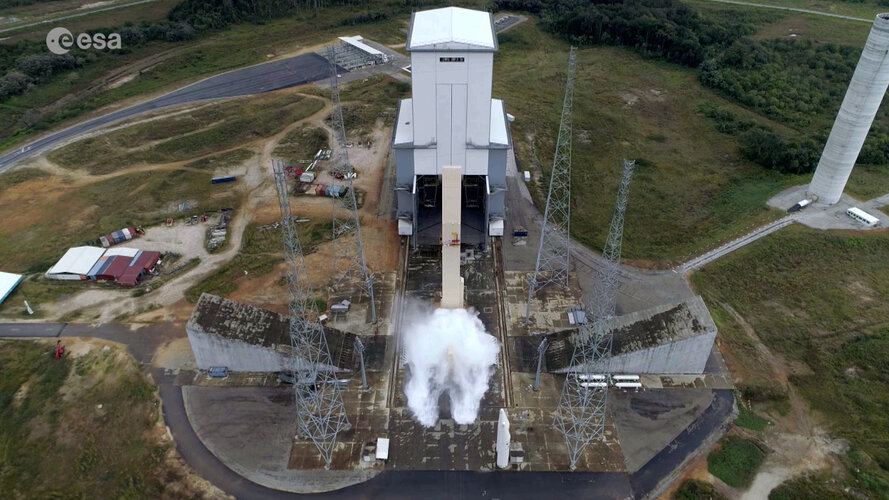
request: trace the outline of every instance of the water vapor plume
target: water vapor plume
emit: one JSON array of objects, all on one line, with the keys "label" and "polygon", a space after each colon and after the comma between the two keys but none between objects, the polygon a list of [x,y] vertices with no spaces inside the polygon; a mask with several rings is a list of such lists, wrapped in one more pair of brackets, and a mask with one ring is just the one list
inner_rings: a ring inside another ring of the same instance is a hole
[{"label": "water vapor plume", "polygon": [[487,389],[501,347],[496,339],[487,333],[475,309],[433,309],[426,304],[410,303],[406,307],[403,334],[403,354],[409,373],[405,386],[408,406],[417,421],[428,428],[436,424],[439,416],[439,397],[446,392],[449,399],[452,419],[459,424],[469,424],[476,420],[481,400]]}]

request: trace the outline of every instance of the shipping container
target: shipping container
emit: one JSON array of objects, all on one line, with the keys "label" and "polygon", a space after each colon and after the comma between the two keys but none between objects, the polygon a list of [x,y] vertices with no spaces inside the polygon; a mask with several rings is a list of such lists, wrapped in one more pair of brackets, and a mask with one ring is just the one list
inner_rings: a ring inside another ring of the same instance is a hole
[{"label": "shipping container", "polygon": [[236,176],[232,175],[228,176],[213,177],[210,182],[213,184],[232,182],[236,179]]}]

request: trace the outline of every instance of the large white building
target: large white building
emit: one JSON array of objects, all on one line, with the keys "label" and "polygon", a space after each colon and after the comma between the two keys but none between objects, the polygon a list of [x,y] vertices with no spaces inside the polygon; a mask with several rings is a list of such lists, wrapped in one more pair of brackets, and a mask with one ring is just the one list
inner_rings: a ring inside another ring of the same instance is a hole
[{"label": "large white building", "polygon": [[411,54],[412,97],[400,102],[393,145],[396,155],[396,191],[399,234],[412,236],[414,245],[441,245],[441,168],[447,164],[462,167],[462,244],[484,245],[488,236],[501,236],[503,231],[506,157],[510,141],[503,101],[491,98],[494,52],[498,49],[491,13],[452,7],[413,13],[406,48]]}]

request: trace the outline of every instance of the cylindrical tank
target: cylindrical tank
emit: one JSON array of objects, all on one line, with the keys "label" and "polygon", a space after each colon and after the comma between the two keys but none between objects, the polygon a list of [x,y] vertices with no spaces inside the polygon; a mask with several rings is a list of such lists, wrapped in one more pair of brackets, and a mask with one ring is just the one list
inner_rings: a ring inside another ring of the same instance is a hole
[{"label": "cylindrical tank", "polygon": [[811,195],[817,195],[820,202],[834,204],[839,200],[889,84],[889,13],[882,13],[877,15],[837,116],[808,190]]}]

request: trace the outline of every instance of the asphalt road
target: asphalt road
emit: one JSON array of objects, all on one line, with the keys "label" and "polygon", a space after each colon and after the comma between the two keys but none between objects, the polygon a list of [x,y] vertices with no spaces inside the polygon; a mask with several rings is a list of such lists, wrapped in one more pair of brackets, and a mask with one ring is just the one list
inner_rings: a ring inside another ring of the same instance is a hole
[{"label": "asphalt road", "polygon": [[0,157],[0,174],[18,161],[38,153],[55,144],[100,127],[149,111],[200,100],[257,94],[298,85],[326,78],[329,73],[329,66],[326,58],[314,53],[308,53],[296,56],[247,67],[216,75],[194,83],[147,101],[94,118],[40,138]]}]

